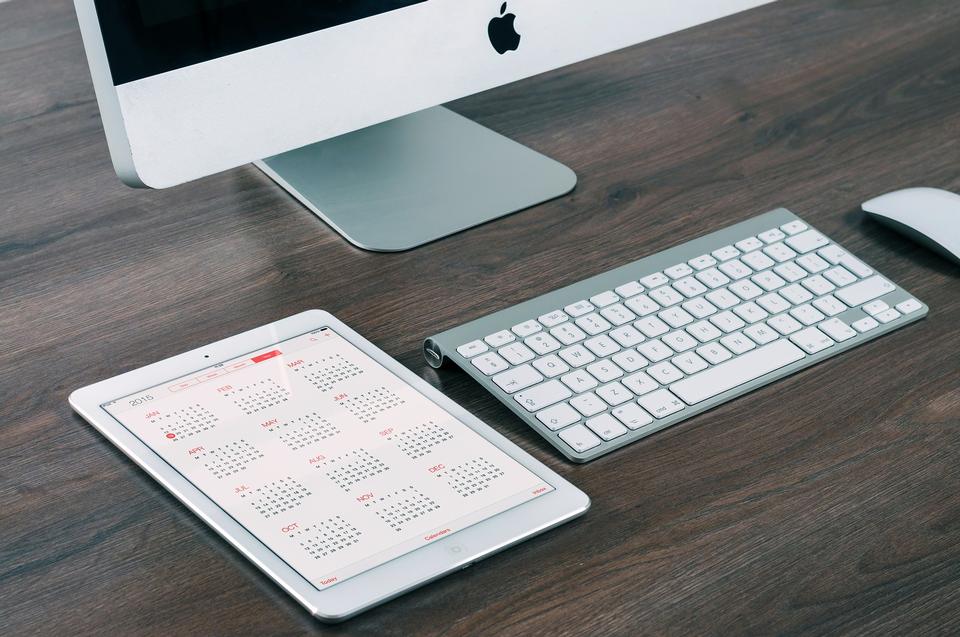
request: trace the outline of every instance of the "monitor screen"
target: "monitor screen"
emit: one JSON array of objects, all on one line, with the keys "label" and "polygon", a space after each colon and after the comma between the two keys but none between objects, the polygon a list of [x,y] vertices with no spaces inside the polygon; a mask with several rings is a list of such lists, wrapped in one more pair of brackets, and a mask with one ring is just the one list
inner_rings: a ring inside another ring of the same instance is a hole
[{"label": "monitor screen", "polygon": [[114,84],[119,85],[220,57],[421,3],[427,0],[95,0],[96,7]]}]

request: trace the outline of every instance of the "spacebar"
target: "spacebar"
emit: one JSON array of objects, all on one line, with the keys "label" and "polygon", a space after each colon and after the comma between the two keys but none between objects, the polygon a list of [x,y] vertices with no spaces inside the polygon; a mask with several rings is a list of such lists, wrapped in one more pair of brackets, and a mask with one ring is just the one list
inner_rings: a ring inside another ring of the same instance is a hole
[{"label": "spacebar", "polygon": [[700,373],[670,385],[669,389],[689,405],[693,405],[720,394],[804,358],[804,352],[787,339],[781,339],[726,362],[720,364]]}]

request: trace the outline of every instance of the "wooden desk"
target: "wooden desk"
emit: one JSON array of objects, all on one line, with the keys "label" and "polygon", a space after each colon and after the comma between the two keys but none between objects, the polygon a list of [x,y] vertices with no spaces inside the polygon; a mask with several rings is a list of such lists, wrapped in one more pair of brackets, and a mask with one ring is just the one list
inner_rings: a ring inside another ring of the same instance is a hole
[{"label": "wooden desk", "polygon": [[[571,196],[408,253],[388,255],[355,250],[253,168],[245,167],[165,192],[131,191],[112,172],[72,8],[68,0],[14,0],[0,6],[0,626],[4,635],[353,633],[378,635],[913,632],[960,631],[960,270],[864,218],[857,204],[887,190],[918,184],[960,189],[960,4],[945,1],[785,1],[458,102],[454,109],[572,166],[581,180]],[[70,410],[65,398],[72,389],[315,306],[326,308],[590,494],[594,508],[580,520],[331,629],[317,623]],[[430,370],[419,355],[422,337],[783,204],[814,223],[930,304],[928,319],[584,466],[569,464],[457,369]]]}]

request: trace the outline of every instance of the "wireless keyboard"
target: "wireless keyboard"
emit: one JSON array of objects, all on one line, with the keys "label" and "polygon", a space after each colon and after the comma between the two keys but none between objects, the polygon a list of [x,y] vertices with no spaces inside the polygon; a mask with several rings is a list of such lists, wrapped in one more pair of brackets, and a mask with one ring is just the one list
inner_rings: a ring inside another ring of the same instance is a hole
[{"label": "wireless keyboard", "polygon": [[928,307],[786,209],[779,209],[476,320],[425,340],[424,355],[434,368],[451,359],[575,463],[588,461],[927,315]]}]

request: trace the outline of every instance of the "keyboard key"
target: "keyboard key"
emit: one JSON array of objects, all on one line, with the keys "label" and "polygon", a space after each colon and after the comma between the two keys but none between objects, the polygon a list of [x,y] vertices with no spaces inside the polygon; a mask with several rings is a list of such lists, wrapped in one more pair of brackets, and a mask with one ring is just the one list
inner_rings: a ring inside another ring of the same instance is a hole
[{"label": "keyboard key", "polygon": [[722,336],[722,332],[712,324],[707,321],[698,321],[698,322],[686,327],[687,332],[689,333],[702,343],[706,343]]},{"label": "keyboard key", "polygon": [[636,403],[631,402],[612,410],[612,414],[629,429],[634,430],[638,429],[653,422],[653,418]]},{"label": "keyboard key", "polygon": [[627,429],[622,424],[609,414],[603,414],[586,421],[586,426],[603,439],[607,441],[614,439],[627,433]]},{"label": "keyboard key", "polygon": [[518,337],[523,338],[539,332],[543,329],[539,322],[532,319],[514,326],[511,330]]},{"label": "keyboard key", "polygon": [[692,277],[686,277],[673,283],[673,287],[687,298],[691,298],[696,297],[706,292],[707,288],[699,281]]},{"label": "keyboard key", "polygon": [[563,375],[560,379],[562,383],[575,393],[581,393],[592,389],[600,383],[590,374],[583,370],[574,370],[573,372]]},{"label": "keyboard key", "polygon": [[659,313],[658,317],[672,327],[677,328],[690,324],[694,321],[693,317],[681,307],[673,307]]},{"label": "keyboard key", "polygon": [[595,307],[590,302],[585,300],[582,300],[564,307],[564,312],[572,317],[580,317],[594,311]]},{"label": "keyboard key", "polygon": [[717,364],[733,357],[732,353],[719,343],[713,343],[697,349],[697,354],[712,364]]},{"label": "keyboard key", "polygon": [[781,264],[775,267],[773,271],[789,282],[794,282],[805,278],[808,274],[806,270],[799,266],[794,262],[790,262]]},{"label": "keyboard key", "polygon": [[810,304],[804,304],[790,310],[790,315],[805,325],[813,325],[827,318],[822,313]]},{"label": "keyboard key", "polygon": [[655,313],[661,309],[660,305],[645,294],[641,294],[625,301],[624,305],[641,317]]},{"label": "keyboard key", "polygon": [[550,334],[565,345],[570,345],[586,338],[586,333],[581,330],[577,325],[566,323],[550,329]]},{"label": "keyboard key", "polygon": [[570,399],[569,404],[586,417],[590,417],[606,410],[607,407],[605,402],[592,392],[588,392]]},{"label": "keyboard key", "polygon": [[660,319],[656,317],[647,317],[634,323],[634,327],[640,330],[647,338],[653,338],[669,332],[669,326]]},{"label": "keyboard key", "polygon": [[701,319],[709,316],[718,312],[717,308],[705,299],[701,298],[685,302],[681,307],[696,318]]},{"label": "keyboard key", "polygon": [[675,331],[661,337],[661,340],[676,352],[683,352],[698,346],[699,342],[693,337],[684,331]]},{"label": "keyboard key", "polygon": [[758,238],[768,245],[782,240],[787,236],[783,232],[776,228],[758,234]]},{"label": "keyboard key", "polygon": [[592,353],[601,358],[608,356],[620,351],[621,347],[611,338],[605,334],[587,340],[583,343]]},{"label": "keyboard key", "polygon": [[756,323],[767,318],[770,314],[754,302],[748,302],[734,308],[733,312],[747,323]]},{"label": "keyboard key", "polygon": [[554,311],[541,316],[537,319],[544,327],[548,328],[553,327],[567,321],[569,317],[563,312],[559,310],[554,310]]},{"label": "keyboard key", "polygon": [[873,270],[858,259],[836,245],[830,245],[818,251],[818,254],[832,264],[843,266],[860,278],[864,278],[873,274]]},{"label": "keyboard key", "polygon": [[657,272],[640,279],[640,283],[648,289],[657,287],[665,284],[669,282],[669,280],[662,272]]},{"label": "keyboard key", "polygon": [[780,230],[789,235],[795,235],[808,229],[808,226],[800,220],[795,220],[781,226],[780,225]]},{"label": "keyboard key", "polygon": [[802,254],[810,252],[823,247],[830,243],[828,239],[823,235],[815,230],[808,230],[787,238],[784,243],[797,252]]},{"label": "keyboard key", "polygon": [[548,333],[538,333],[525,339],[524,343],[537,354],[541,356],[559,350],[562,345],[558,340]]},{"label": "keyboard key", "polygon": [[715,266],[718,262],[712,255],[702,255],[688,261],[688,265],[689,265],[696,270],[703,270]]},{"label": "keyboard key", "polygon": [[910,298],[896,305],[896,309],[903,314],[909,314],[922,309],[922,305],[917,299]]},{"label": "keyboard key", "polygon": [[589,300],[596,308],[602,308],[620,302],[620,297],[612,291],[606,291],[590,298]]},{"label": "keyboard key", "polygon": [[709,268],[709,269],[699,272],[695,275],[698,280],[709,288],[714,289],[725,285],[731,281],[729,277],[716,268]]},{"label": "keyboard key", "polygon": [[531,363],[541,374],[548,378],[553,378],[570,370],[570,367],[561,359],[557,356],[552,354],[538,359]]},{"label": "keyboard key", "polygon": [[597,313],[591,313],[575,319],[575,324],[582,329],[588,334],[595,335],[602,333],[612,328],[612,324]]},{"label": "keyboard key", "polygon": [[666,359],[670,357],[674,354],[673,350],[658,339],[654,339],[646,342],[637,347],[637,350],[647,359],[652,362],[658,362]]},{"label": "keyboard key", "polygon": [[516,338],[514,334],[507,330],[502,330],[493,334],[487,336],[483,339],[490,347],[497,348],[514,341]]},{"label": "keyboard key", "polygon": [[728,290],[729,290],[745,301],[756,298],[762,295],[764,291],[758,286],[750,280],[740,280],[742,281],[737,281],[728,286]]},{"label": "keyboard key", "polygon": [[765,271],[751,277],[751,280],[764,290],[770,292],[778,289],[786,285],[786,281],[773,271]]},{"label": "keyboard key", "polygon": [[687,352],[672,359],[672,364],[686,374],[693,374],[707,368],[709,364],[698,355],[692,352]]},{"label": "keyboard key", "polygon": [[781,339],[756,349],[741,356],[717,365],[694,376],[682,380],[670,386],[670,390],[688,404],[693,405],[730,390],[750,381],[754,380],[804,358],[803,351],[785,339]]},{"label": "keyboard key", "polygon": [[618,287],[614,290],[616,294],[625,299],[632,297],[644,292],[645,288],[637,281],[632,281]]},{"label": "keyboard key", "polygon": [[500,373],[492,377],[492,380],[503,390],[508,393],[514,393],[540,382],[543,380],[543,376],[529,364],[525,364],[520,366]]},{"label": "keyboard key", "polygon": [[773,293],[760,297],[755,301],[762,307],[771,314],[777,314],[787,310],[791,307],[790,303],[777,293]]},{"label": "keyboard key", "polygon": [[494,352],[490,352],[476,356],[471,359],[471,363],[480,371],[489,377],[494,374],[505,370],[509,368],[509,364],[504,359]]},{"label": "keyboard key", "polygon": [[881,276],[874,276],[858,282],[844,288],[836,292],[835,296],[849,306],[854,307],[860,306],[872,300],[882,296],[894,290],[895,286]]},{"label": "keyboard key", "polygon": [[561,403],[541,411],[536,414],[537,419],[550,429],[555,431],[572,424],[579,422],[581,418],[580,414],[566,403]]},{"label": "keyboard key", "polygon": [[634,321],[639,317],[636,314],[621,304],[618,303],[604,308],[600,311],[601,316],[613,325],[618,326]]},{"label": "keyboard key", "polygon": [[666,385],[681,379],[684,375],[679,369],[669,362],[662,362],[648,368],[646,372],[649,376],[661,384]]},{"label": "keyboard key", "polygon": [[635,350],[631,349],[626,351],[621,352],[611,357],[611,360],[627,373],[631,373],[644,367],[649,363],[645,358]]},{"label": "keyboard key", "polygon": [[794,283],[779,290],[778,293],[787,300],[796,305],[808,302],[815,297],[807,290],[800,285]]},{"label": "keyboard key", "polygon": [[817,327],[826,334],[831,337],[834,341],[841,342],[848,340],[856,336],[857,332],[845,323],[837,318],[831,318],[820,323]]},{"label": "keyboard key", "polygon": [[745,322],[730,311],[725,311],[709,318],[710,322],[723,331],[727,333],[740,329],[745,326]]},{"label": "keyboard key", "polygon": [[852,325],[856,330],[862,333],[865,333],[874,329],[879,326],[879,322],[871,317],[866,317],[854,322]]},{"label": "keyboard key", "polygon": [[772,328],[764,324],[755,324],[744,329],[742,332],[759,345],[764,345],[779,338],[779,334]]},{"label": "keyboard key", "polygon": [[816,254],[807,254],[800,257],[795,262],[812,274],[816,274],[830,267],[830,264],[822,258]]},{"label": "keyboard key", "polygon": [[671,287],[664,286],[653,290],[649,294],[649,296],[663,307],[669,307],[677,304],[685,300],[683,296]]},{"label": "keyboard key", "polygon": [[753,270],[741,261],[738,259],[733,259],[720,265],[720,270],[729,277],[734,280],[745,278],[753,274]]},{"label": "keyboard key", "polygon": [[801,281],[801,285],[811,292],[813,294],[819,296],[827,294],[836,289],[835,285],[822,276],[820,275],[815,275]]},{"label": "keyboard key", "polygon": [[559,437],[573,449],[577,452],[581,453],[601,445],[601,439],[594,434],[583,425],[579,424],[568,428],[559,433]]},{"label": "keyboard key", "polygon": [[815,327],[810,327],[790,336],[790,340],[801,347],[805,351],[809,354],[813,354],[819,352],[832,346],[834,342],[830,337]]},{"label": "keyboard key", "polygon": [[711,253],[713,257],[720,261],[726,261],[738,257],[741,253],[733,245],[728,245],[716,250]]},{"label": "keyboard key", "polygon": [[522,343],[512,343],[499,349],[498,353],[512,365],[520,365],[534,359],[535,357],[534,353]]},{"label": "keyboard key", "polygon": [[609,332],[609,336],[621,346],[625,348],[632,347],[644,341],[645,337],[635,328],[628,325],[624,325]]},{"label": "keyboard key", "polygon": [[611,406],[617,406],[633,399],[634,395],[618,382],[612,382],[597,389],[596,394],[602,398],[605,402]]},{"label": "keyboard key", "polygon": [[753,251],[740,257],[741,261],[753,269],[757,271],[765,270],[775,265],[775,261],[761,251]]},{"label": "keyboard key", "polygon": [[474,356],[487,351],[488,347],[482,340],[474,340],[472,342],[462,345],[457,348],[458,353],[465,358],[470,358]]},{"label": "keyboard key", "polygon": [[767,321],[768,325],[784,336],[792,334],[798,331],[803,327],[801,323],[792,317],[786,314],[783,314],[772,318]]},{"label": "keyboard key", "polygon": [[615,364],[609,360],[605,360],[593,363],[587,366],[586,370],[601,383],[607,383],[623,376],[624,372]]},{"label": "keyboard key", "polygon": [[720,343],[734,354],[739,355],[756,348],[756,344],[741,332],[736,332],[720,339]]},{"label": "keyboard key", "polygon": [[762,251],[779,263],[789,261],[797,256],[796,252],[785,244],[780,242],[766,246]]},{"label": "keyboard key", "polygon": [[686,263],[681,263],[664,270],[664,274],[665,274],[672,279],[678,279],[689,276],[693,273],[693,269]]},{"label": "keyboard key", "polygon": [[858,280],[856,276],[842,266],[837,266],[824,272],[823,275],[838,287],[842,287],[855,282]]},{"label": "keyboard key", "polygon": [[828,316],[834,316],[847,310],[847,307],[837,299],[831,293],[815,300],[812,305]]},{"label": "keyboard key", "polygon": [[621,380],[622,384],[635,394],[639,396],[650,392],[658,388],[659,384],[644,372],[638,372],[626,377]]},{"label": "keyboard key", "polygon": [[578,344],[560,351],[559,356],[568,364],[573,367],[580,367],[593,362],[597,359],[591,352],[581,345]]},{"label": "keyboard key", "polygon": [[552,379],[544,382],[522,391],[514,394],[514,399],[529,412],[535,412],[571,397],[573,395],[571,391],[559,381]]},{"label": "keyboard key", "polygon": [[736,243],[735,247],[744,253],[753,251],[762,248],[764,244],[760,240],[755,237],[750,237]]},{"label": "keyboard key", "polygon": [[874,317],[879,323],[884,324],[888,323],[902,316],[896,309],[891,308],[881,313]]},{"label": "keyboard key", "polygon": [[720,290],[716,290],[707,294],[706,298],[719,309],[727,309],[740,303],[741,299],[732,293],[725,289]]},{"label": "keyboard key", "polygon": [[638,399],[639,405],[657,419],[662,419],[685,408],[685,404],[673,394],[665,389],[660,389]]},{"label": "keyboard key", "polygon": [[875,316],[889,309],[890,306],[884,301],[877,300],[866,304],[862,307],[863,311],[872,316]]}]

